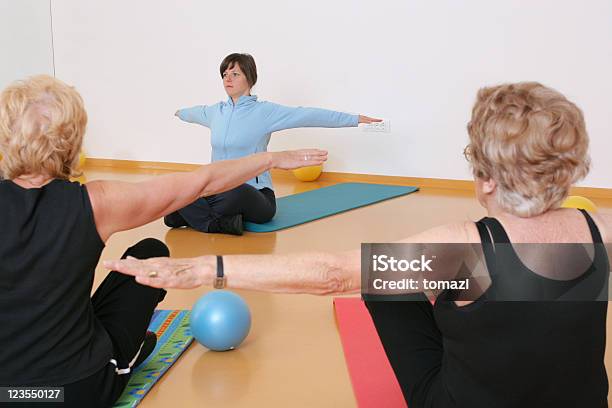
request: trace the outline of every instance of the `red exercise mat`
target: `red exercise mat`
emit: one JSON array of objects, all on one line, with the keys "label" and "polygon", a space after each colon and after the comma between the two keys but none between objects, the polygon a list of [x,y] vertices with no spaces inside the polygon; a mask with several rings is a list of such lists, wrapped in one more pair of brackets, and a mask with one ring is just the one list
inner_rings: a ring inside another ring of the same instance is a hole
[{"label": "red exercise mat", "polygon": [[398,382],[388,360],[368,311],[360,298],[335,298],[334,302],[336,318],[346,361],[357,402],[360,408],[379,407],[407,407]]}]

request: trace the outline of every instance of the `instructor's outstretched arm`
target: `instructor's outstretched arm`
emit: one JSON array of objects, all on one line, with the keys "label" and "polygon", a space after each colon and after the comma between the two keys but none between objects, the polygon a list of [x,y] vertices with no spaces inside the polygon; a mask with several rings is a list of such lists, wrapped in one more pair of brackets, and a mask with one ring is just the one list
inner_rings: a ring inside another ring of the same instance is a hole
[{"label": "instructor's outstretched arm", "polygon": [[180,109],[175,112],[175,116],[185,122],[198,124],[206,127],[210,127],[211,116],[215,110],[218,104],[210,106],[206,105],[200,105],[187,108]]},{"label": "instructor's outstretched arm", "polygon": [[328,128],[355,127],[360,123],[369,123],[382,121],[381,120],[361,115],[355,115],[341,112],[318,108],[302,107],[289,107],[268,102],[266,102],[267,114],[266,120],[269,132],[274,132],[287,129],[306,127],[324,127]]}]

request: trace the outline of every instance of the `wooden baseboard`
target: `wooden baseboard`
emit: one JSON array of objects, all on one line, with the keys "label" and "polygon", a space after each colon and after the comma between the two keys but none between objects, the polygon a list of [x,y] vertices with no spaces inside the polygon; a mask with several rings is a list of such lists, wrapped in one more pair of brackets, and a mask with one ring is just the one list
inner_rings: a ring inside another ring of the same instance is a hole
[{"label": "wooden baseboard", "polygon": [[199,164],[190,164],[182,163],[162,162],[140,161],[95,158],[94,158],[86,158],[85,168],[115,168],[135,170],[156,170],[179,171],[193,171],[201,165]]},{"label": "wooden baseboard", "polygon": [[[362,174],[334,172],[323,172],[318,180],[324,182],[357,182],[417,186],[422,189],[453,190],[468,192],[474,192],[474,182],[470,180],[462,180],[427,178]],[[192,171],[199,167],[199,164],[122,160],[91,158],[87,158],[85,167],[98,168],[112,168],[138,170]],[[578,186],[571,189],[570,194],[584,196],[589,198],[612,199],[612,189]],[[272,170],[272,174],[275,179],[293,179],[292,172],[283,170]]]}]

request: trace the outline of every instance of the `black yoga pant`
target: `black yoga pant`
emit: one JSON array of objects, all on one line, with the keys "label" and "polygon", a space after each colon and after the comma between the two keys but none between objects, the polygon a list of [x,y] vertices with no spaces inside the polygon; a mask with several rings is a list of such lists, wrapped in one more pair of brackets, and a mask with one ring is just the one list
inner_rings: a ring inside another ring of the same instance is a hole
[{"label": "black yoga pant", "polygon": [[454,406],[448,399],[448,395],[444,390],[439,376],[443,354],[442,336],[435,322],[432,305],[423,293],[414,294],[415,301],[387,301],[365,302],[367,306],[388,358],[397,378],[409,408],[433,408]]},{"label": "black yoga pant", "polygon": [[242,184],[242,185],[226,192],[206,197],[200,198],[193,203],[178,211],[178,212],[189,226],[201,232],[216,232],[220,229],[216,223],[220,217],[242,214],[244,221],[259,223],[264,223],[272,219],[276,211],[276,203],[274,191],[269,188],[264,188],[259,190],[248,184]]},{"label": "black yoga pant", "polygon": [[[139,351],[154,310],[159,302],[163,300],[167,291],[138,284],[133,277],[112,271],[101,284],[91,299],[95,314],[106,329],[113,343],[113,355],[116,365],[111,362],[101,370],[89,377],[64,386],[65,407],[109,407],[119,398],[129,379],[131,370],[130,366]],[[148,238],[141,241],[127,250],[122,257],[132,256],[140,259],[169,256],[169,251],[165,244],[155,239]],[[122,370],[123,374],[118,374],[117,369]],[[56,407],[62,404],[50,405]]]}]

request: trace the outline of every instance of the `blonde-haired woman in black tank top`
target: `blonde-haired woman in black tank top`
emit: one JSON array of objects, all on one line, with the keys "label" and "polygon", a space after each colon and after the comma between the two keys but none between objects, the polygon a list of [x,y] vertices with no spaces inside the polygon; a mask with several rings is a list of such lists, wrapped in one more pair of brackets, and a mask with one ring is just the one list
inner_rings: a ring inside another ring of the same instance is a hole
[{"label": "blonde-haired woman in black tank top", "polygon": [[[11,85],[0,94],[0,151],[2,155],[0,189],[0,325],[0,386],[64,386],[64,406],[85,407],[107,407],[114,403],[127,383],[132,369],[151,352],[156,342],[155,334],[145,332],[155,307],[163,298],[166,291],[141,285],[132,278],[115,272],[109,274],[90,299],[95,268],[106,242],[114,233],[141,226],[189,204],[200,197],[228,190],[271,168],[292,168],[320,164],[326,159],[326,152],[314,149],[275,153],[263,153],[237,160],[230,160],[203,166],[196,171],[155,177],[139,183],[97,180],[83,185],[68,180],[75,173],[87,121],[81,97],[73,88],[49,76],[38,76]],[[162,241],[145,239],[127,250],[123,257],[145,258],[170,255]]]}]

